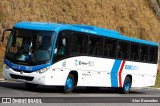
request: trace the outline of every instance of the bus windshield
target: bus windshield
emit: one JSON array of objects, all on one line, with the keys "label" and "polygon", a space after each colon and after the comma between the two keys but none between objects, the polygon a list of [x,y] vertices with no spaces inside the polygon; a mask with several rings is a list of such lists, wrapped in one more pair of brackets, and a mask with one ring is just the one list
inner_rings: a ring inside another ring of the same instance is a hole
[{"label": "bus windshield", "polygon": [[20,29],[14,28],[11,33],[9,38],[6,50],[6,58],[14,63],[29,65],[42,64],[49,62],[49,61],[51,58],[52,49],[54,38],[55,40],[55,32],[53,31],[48,31],[36,30],[32,30]]}]

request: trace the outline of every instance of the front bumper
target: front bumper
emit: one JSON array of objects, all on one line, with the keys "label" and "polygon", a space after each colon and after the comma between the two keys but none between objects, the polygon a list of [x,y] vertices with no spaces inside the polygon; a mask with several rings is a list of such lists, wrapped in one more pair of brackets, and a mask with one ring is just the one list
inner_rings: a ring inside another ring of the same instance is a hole
[{"label": "front bumper", "polygon": [[40,73],[37,71],[29,73],[23,72],[22,71],[20,72],[14,70],[10,68],[5,68],[5,66],[3,66],[3,78],[7,80],[12,80],[20,82],[24,82],[36,84],[43,85],[52,85],[63,86],[65,84],[64,73],[61,73],[63,72],[56,70],[58,71],[52,71],[51,69],[46,72],[42,73]]}]

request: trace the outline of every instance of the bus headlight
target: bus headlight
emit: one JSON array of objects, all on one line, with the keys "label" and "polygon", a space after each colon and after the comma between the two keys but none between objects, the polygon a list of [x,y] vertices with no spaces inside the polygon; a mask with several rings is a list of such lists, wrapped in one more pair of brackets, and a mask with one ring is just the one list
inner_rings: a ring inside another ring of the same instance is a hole
[{"label": "bus headlight", "polygon": [[42,73],[43,73],[47,71],[48,69],[49,71],[49,67],[41,69],[37,72]]},{"label": "bus headlight", "polygon": [[8,65],[4,64],[5,69],[9,69],[10,67]]}]

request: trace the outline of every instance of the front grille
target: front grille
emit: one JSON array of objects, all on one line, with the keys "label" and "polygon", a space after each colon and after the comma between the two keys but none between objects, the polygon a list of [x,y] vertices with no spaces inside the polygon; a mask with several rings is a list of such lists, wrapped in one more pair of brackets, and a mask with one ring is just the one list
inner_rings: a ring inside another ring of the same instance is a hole
[{"label": "front grille", "polygon": [[23,76],[18,75],[10,74],[11,78],[16,79],[22,79],[28,81],[32,81],[34,78],[35,77]]},{"label": "front grille", "polygon": [[33,73],[30,71],[25,71],[19,70],[15,70],[13,71],[20,72],[29,73]]}]

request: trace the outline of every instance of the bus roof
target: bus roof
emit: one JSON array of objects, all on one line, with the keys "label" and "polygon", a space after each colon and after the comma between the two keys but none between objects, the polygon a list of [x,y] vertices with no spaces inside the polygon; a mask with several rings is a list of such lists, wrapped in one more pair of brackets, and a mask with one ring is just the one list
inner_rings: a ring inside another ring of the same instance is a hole
[{"label": "bus roof", "polygon": [[127,41],[135,42],[145,44],[151,45],[158,46],[158,43],[145,40],[138,39],[125,36],[120,34],[118,31],[112,30],[107,29],[94,26],[83,25],[79,24],[67,24],[57,23],[53,23],[37,22],[19,22],[15,24],[14,27],[17,28],[27,29],[36,30],[54,31],[69,30],[77,31],[87,33],[94,34],[107,37],[114,38]]}]

